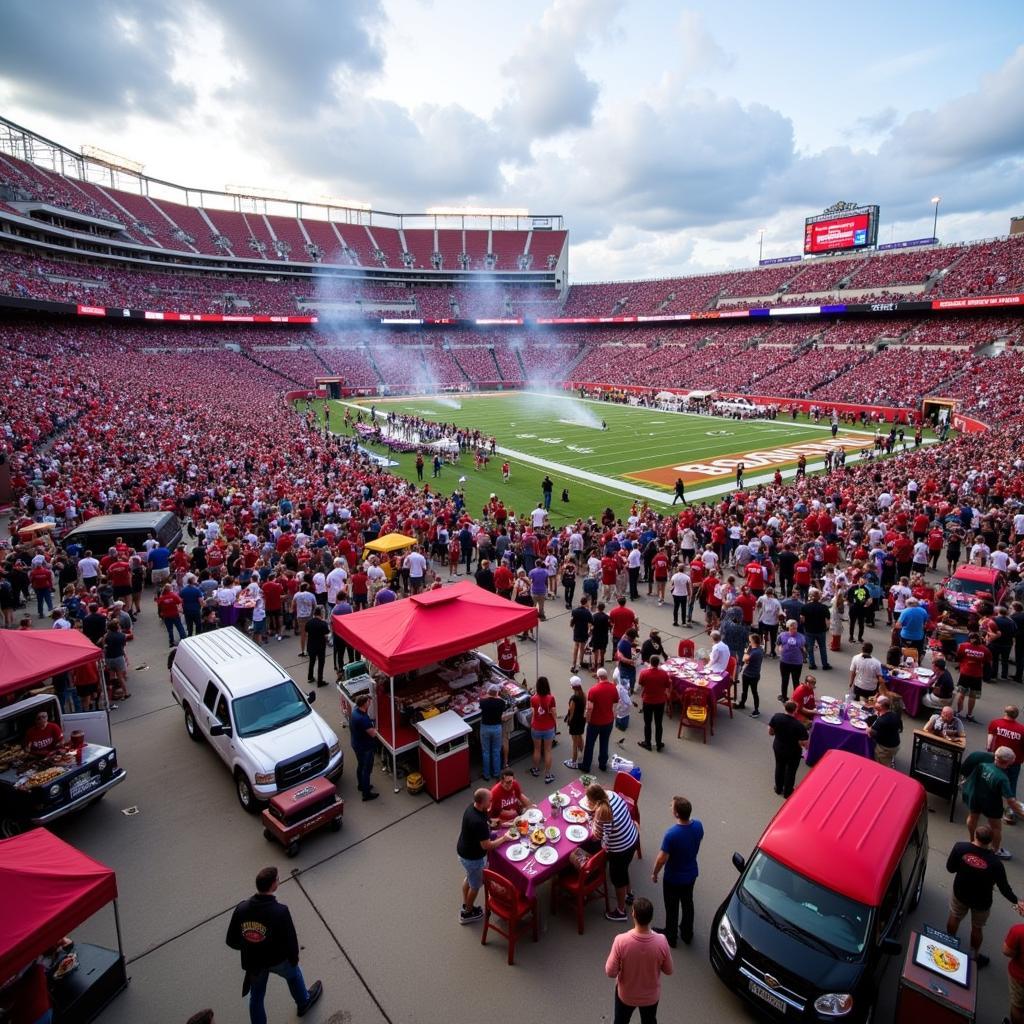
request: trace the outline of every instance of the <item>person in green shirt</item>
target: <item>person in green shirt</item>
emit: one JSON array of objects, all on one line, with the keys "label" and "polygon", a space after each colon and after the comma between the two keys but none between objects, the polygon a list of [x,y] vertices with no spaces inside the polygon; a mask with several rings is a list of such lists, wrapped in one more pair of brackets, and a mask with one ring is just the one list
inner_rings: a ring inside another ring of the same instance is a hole
[{"label": "person in green shirt", "polygon": [[963,794],[968,811],[967,824],[969,834],[972,841],[977,827],[979,815],[983,815],[992,829],[995,854],[1003,859],[1009,859],[1011,854],[1001,846],[1003,805],[1007,805],[1018,815],[1024,814],[1024,809],[1014,796],[1007,770],[1015,761],[1015,754],[1009,747],[1000,746],[994,752],[980,751],[971,754],[963,761],[962,770],[964,779]]}]

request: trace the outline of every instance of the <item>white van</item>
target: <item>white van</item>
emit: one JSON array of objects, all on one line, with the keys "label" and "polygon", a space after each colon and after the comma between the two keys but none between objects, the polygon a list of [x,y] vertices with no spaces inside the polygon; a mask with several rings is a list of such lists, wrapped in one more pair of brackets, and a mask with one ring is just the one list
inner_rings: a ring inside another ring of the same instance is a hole
[{"label": "white van", "polygon": [[309,705],[315,700],[315,691],[304,696],[290,676],[264,650],[234,628],[225,628],[180,640],[170,673],[173,696],[183,709],[186,732],[197,743],[205,736],[232,772],[239,801],[246,812],[257,813],[261,804],[280,792],[318,776],[336,777],[343,769],[343,753],[337,735]]}]

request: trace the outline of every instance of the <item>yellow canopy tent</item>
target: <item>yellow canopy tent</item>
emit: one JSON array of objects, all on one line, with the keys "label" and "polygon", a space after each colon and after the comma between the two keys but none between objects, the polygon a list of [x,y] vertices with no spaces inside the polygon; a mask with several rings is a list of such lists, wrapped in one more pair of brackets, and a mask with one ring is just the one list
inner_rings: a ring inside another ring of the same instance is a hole
[{"label": "yellow canopy tent", "polygon": [[[393,552],[414,546],[417,542],[415,539],[399,533],[390,533],[374,540],[364,545],[363,552],[372,552],[389,557]],[[386,559],[382,566],[388,579],[391,580],[391,569],[390,564]]]}]

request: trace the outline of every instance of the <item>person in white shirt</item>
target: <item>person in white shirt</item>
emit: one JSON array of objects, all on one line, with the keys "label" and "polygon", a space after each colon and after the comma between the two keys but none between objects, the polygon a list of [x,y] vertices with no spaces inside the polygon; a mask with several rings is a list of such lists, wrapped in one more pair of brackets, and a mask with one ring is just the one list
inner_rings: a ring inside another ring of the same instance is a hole
[{"label": "person in white shirt", "polygon": [[100,569],[99,561],[93,557],[91,551],[86,551],[85,556],[79,559],[78,564],[79,575],[86,586],[91,586],[95,585],[99,575]]},{"label": "person in white shirt", "polygon": [[629,550],[627,557],[627,568],[629,580],[629,596],[631,600],[639,600],[638,584],[642,563],[642,554],[639,548],[639,543],[634,541]]},{"label": "person in white shirt", "polygon": [[970,564],[983,567],[987,566],[991,550],[984,542],[980,541],[973,545],[970,551]]},{"label": "person in white shirt", "polygon": [[418,546],[412,549],[403,561],[403,568],[407,570],[411,591],[415,594],[422,590],[425,580],[425,573],[427,566],[427,562]]},{"label": "person in white shirt", "polygon": [[700,557],[704,563],[705,567],[709,574],[714,573],[717,569],[719,560],[718,556],[709,544]]},{"label": "person in white shirt", "polygon": [[548,517],[548,513],[544,509],[542,504],[538,503],[537,507],[531,512],[531,522],[535,530],[543,527],[545,522]]},{"label": "person in white shirt", "polygon": [[673,626],[686,625],[688,620],[688,611],[689,597],[692,589],[690,576],[680,567],[672,576],[670,580],[670,590],[673,601]]},{"label": "person in white shirt", "polygon": [[720,675],[726,673],[731,653],[729,647],[721,639],[721,632],[713,629],[710,634],[713,644],[711,649],[707,668],[709,674]]},{"label": "person in white shirt", "polygon": [[898,583],[891,586],[889,592],[893,599],[893,606],[888,618],[887,624],[891,626],[893,623],[893,615],[898,616],[903,611],[906,606],[906,601],[912,596],[912,592],[908,585],[909,581],[907,577],[901,577]]},{"label": "person in white shirt", "polygon": [[990,563],[993,568],[1001,572],[1008,572],[1013,566],[1013,562],[1006,550],[1006,544],[1001,542],[998,546],[996,551],[991,552]]},{"label": "person in white shirt", "polygon": [[62,606],[53,610],[51,614],[53,620],[51,629],[56,630],[68,630],[72,629],[72,624],[65,616],[65,611]]},{"label": "person in white shirt", "polygon": [[757,625],[758,631],[762,638],[762,646],[767,640],[770,644],[769,657],[775,658],[780,617],[783,611],[781,603],[776,596],[774,588],[770,587],[756,601],[754,613],[754,620]]},{"label": "person in white shirt", "polygon": [[851,659],[849,678],[849,686],[857,699],[866,699],[877,694],[882,678],[882,665],[873,655],[873,645],[866,641],[862,646],[861,653]]},{"label": "person in white shirt", "polygon": [[339,596],[345,587],[348,575],[344,567],[344,559],[336,557],[333,562],[334,568],[327,575],[327,600],[331,609],[339,601]]}]

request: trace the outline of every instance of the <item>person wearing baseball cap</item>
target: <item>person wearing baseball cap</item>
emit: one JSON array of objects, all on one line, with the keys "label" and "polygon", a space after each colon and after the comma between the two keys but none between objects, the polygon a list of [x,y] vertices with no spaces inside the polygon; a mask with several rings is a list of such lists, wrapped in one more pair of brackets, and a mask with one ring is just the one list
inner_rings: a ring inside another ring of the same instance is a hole
[{"label": "person wearing baseball cap", "polygon": [[576,770],[583,753],[584,742],[586,699],[581,678],[577,675],[572,675],[569,681],[571,692],[568,702],[568,706],[564,721],[568,728],[572,745],[571,756],[562,763],[569,769]]}]

